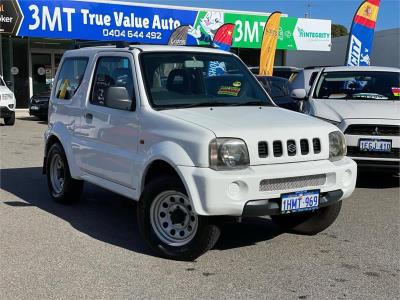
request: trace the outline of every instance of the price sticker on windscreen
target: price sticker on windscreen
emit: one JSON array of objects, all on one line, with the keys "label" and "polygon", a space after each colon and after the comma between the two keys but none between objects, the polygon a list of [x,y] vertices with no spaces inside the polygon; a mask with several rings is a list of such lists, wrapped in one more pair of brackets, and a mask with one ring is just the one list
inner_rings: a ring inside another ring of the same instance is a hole
[{"label": "price sticker on windscreen", "polygon": [[240,87],[230,86],[221,86],[219,90],[218,91],[218,95],[236,96],[240,93],[241,88]]},{"label": "price sticker on windscreen", "polygon": [[392,87],[392,91],[393,95],[397,97],[400,96],[400,87]]}]

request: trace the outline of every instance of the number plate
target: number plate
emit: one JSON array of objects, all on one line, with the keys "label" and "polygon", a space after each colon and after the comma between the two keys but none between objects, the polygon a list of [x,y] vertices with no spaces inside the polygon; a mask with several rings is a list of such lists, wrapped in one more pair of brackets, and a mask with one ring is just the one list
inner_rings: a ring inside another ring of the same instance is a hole
[{"label": "number plate", "polygon": [[287,213],[311,210],[318,208],[319,204],[320,190],[315,190],[313,191],[306,191],[298,192],[287,194],[283,194],[281,197],[281,213]]},{"label": "number plate", "polygon": [[37,106],[31,106],[31,108],[29,109],[34,110],[39,110],[39,107]]},{"label": "number plate", "polygon": [[392,147],[392,141],[390,140],[370,139],[360,139],[359,144],[359,148],[361,151],[372,152],[390,152]]}]

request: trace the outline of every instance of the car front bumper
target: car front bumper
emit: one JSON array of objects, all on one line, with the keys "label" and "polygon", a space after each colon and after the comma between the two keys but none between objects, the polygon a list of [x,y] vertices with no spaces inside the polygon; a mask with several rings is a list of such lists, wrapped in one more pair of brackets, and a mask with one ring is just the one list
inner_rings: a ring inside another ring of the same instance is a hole
[{"label": "car front bumper", "polygon": [[[326,160],[313,161],[296,163],[252,166],[244,170],[230,171],[216,171],[209,168],[201,168],[181,166],[176,167],[183,180],[197,214],[206,216],[219,215],[241,216],[252,215],[271,215],[280,213],[280,198],[282,194],[299,191],[314,190],[320,190],[321,196],[321,206],[325,204],[329,205],[348,197],[353,193],[356,184],[357,164],[351,159],[345,156],[343,159],[333,162]],[[310,181],[305,180],[303,185],[294,187],[291,183],[293,179],[302,178],[308,178],[316,175],[326,175],[326,181],[322,184],[316,185]],[[279,180],[283,183],[279,189],[261,190],[260,185],[263,180]],[[250,214],[248,206],[252,206]]]},{"label": "car front bumper", "polygon": [[[346,119],[341,123],[339,127],[345,134],[347,149],[347,155],[357,162],[359,167],[364,168],[375,168],[392,170],[394,169],[398,169],[400,164],[400,136],[396,135],[382,135],[374,134],[371,130],[371,134],[367,135],[363,134],[357,134],[353,133],[349,134],[347,130],[350,125],[366,125],[379,128],[386,125],[393,126],[400,126],[400,120],[374,119]],[[390,140],[392,145],[391,152],[371,152],[361,151],[359,147],[361,139],[374,140]]]}]

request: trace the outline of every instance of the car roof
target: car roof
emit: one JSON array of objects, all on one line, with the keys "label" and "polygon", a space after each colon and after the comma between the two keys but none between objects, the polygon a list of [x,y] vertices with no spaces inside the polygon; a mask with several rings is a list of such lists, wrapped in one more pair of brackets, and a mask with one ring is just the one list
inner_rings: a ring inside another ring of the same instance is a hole
[{"label": "car roof", "polygon": [[77,49],[65,51],[66,56],[91,55],[101,51],[105,51],[122,52],[131,51],[137,49],[141,52],[194,52],[203,53],[224,54],[233,55],[232,53],[214,48],[210,47],[194,46],[180,46],[158,45],[132,45],[128,47],[120,48],[113,46],[105,46],[85,47]]},{"label": "car roof", "polygon": [[398,68],[389,67],[371,66],[361,66],[357,67],[349,66],[340,66],[336,67],[328,67],[324,68],[325,73],[326,72],[343,71],[367,71],[386,72],[400,72],[400,69]]},{"label": "car roof", "polygon": [[301,69],[296,67],[290,66],[274,66],[274,68],[273,66],[274,70],[285,70],[294,71],[298,71]]}]

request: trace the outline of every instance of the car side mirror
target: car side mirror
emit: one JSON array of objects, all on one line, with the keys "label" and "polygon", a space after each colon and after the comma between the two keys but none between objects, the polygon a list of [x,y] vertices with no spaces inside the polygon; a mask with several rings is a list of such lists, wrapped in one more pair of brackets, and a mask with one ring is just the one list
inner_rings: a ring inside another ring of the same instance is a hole
[{"label": "car side mirror", "polygon": [[7,81],[5,82],[8,87],[12,87],[13,85],[14,84],[10,81]]},{"label": "car side mirror", "polygon": [[125,110],[132,110],[132,101],[130,98],[128,91],[125,87],[109,87],[106,92],[105,99],[105,105],[108,107],[116,109]]},{"label": "car side mirror", "polygon": [[299,101],[306,100],[307,96],[306,90],[304,89],[296,89],[292,90],[290,95],[291,97],[292,98]]}]

